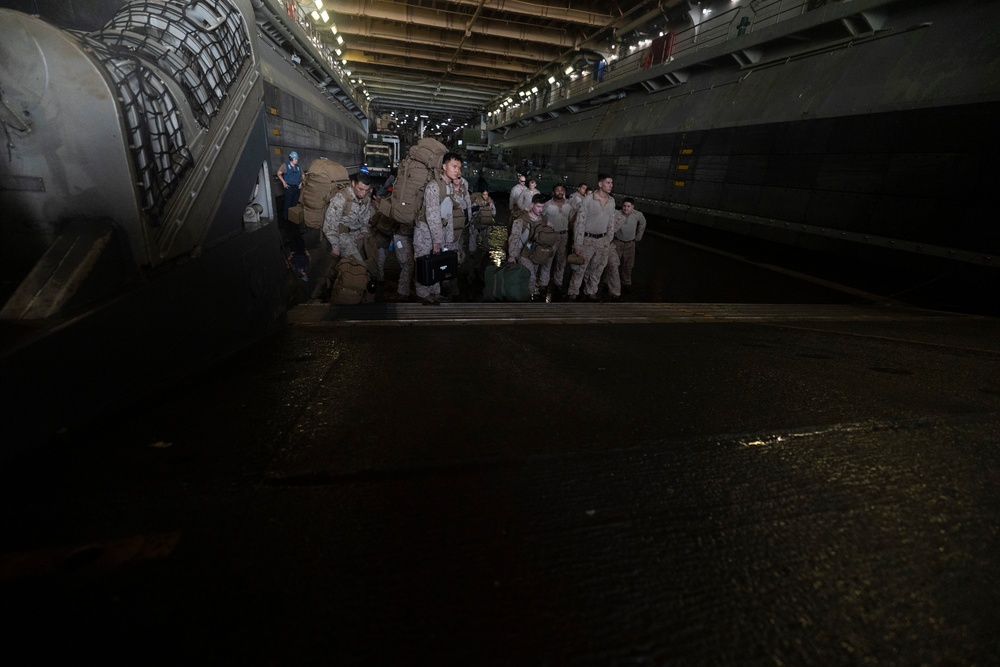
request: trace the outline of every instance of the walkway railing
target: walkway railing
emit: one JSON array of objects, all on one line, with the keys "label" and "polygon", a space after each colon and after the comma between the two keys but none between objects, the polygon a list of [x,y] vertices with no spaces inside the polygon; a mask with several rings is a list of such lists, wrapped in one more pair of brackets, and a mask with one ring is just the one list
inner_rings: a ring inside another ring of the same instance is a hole
[{"label": "walkway railing", "polygon": [[827,4],[828,0],[759,0],[737,6],[703,20],[699,23],[674,33],[672,46],[662,59],[653,59],[653,46],[647,46],[607,63],[602,73],[598,74],[591,70],[578,74],[576,79],[569,82],[548,84],[537,93],[522,98],[516,91],[508,96],[515,101],[512,105],[503,107],[488,119],[491,128],[537,114],[574,98],[600,95],[602,90],[613,91],[616,82],[645,69],[652,75],[658,70],[669,68],[674,61],[761,29],[804,14]]}]

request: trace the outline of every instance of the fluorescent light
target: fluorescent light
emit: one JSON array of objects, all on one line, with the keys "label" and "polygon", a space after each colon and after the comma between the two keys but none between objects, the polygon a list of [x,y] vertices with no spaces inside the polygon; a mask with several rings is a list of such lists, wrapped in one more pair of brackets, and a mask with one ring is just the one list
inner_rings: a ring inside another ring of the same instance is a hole
[{"label": "fluorescent light", "polygon": [[342,45],[344,41],[342,36],[339,34],[336,35],[336,40],[338,44]]},{"label": "fluorescent light", "polygon": [[323,1],[321,0],[315,0],[315,4],[318,11],[319,10],[323,9]]},{"label": "fluorescent light", "polygon": [[333,34],[337,34],[338,30],[336,24],[331,24],[330,26],[330,30],[331,30]]},{"label": "fluorescent light", "polygon": [[551,84],[555,83],[556,80],[554,76],[550,76],[548,79],[548,83]]},{"label": "fluorescent light", "polygon": [[319,21],[320,17],[320,16],[319,12],[315,11],[315,10],[311,12],[311,15],[314,20],[315,21]]},{"label": "fluorescent light", "polygon": [[564,73],[567,75],[571,74],[574,70],[574,66],[570,65],[565,68]]},{"label": "fluorescent light", "polygon": [[328,22],[329,20],[329,13],[325,10],[321,11],[321,15],[323,22]]}]

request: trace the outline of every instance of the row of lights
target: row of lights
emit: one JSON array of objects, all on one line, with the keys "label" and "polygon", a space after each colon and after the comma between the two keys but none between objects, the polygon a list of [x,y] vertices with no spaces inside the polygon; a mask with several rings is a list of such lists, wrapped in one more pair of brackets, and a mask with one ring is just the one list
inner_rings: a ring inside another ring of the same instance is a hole
[{"label": "row of lights", "polygon": [[[337,56],[338,60],[334,60],[331,56],[329,63],[344,75],[349,78],[350,83],[359,87],[360,91],[369,102],[372,100],[370,94],[361,78],[351,79],[352,72],[346,68],[348,62],[346,58],[343,58],[343,51],[339,47],[343,45],[344,41],[343,36],[339,33],[335,23],[330,23],[329,28],[335,36],[337,46],[332,48],[332,52]],[[323,0],[313,0],[316,8],[309,14],[316,23],[320,22],[327,23],[330,19],[329,12],[324,9],[323,4]],[[322,43],[315,38],[313,40],[317,46],[322,47]],[[307,21],[305,26],[308,27]]]},{"label": "row of lights", "polygon": [[[505,106],[515,109],[525,102],[525,98],[538,94],[538,87],[534,86],[529,89],[519,91],[518,95],[521,99],[515,102],[513,97],[509,97],[500,104],[501,108],[488,112],[488,115],[499,115]],[[571,64],[564,69],[564,74],[568,77],[570,82],[589,75],[589,70],[582,68],[578,74],[576,68]],[[627,47],[628,56],[651,45],[652,39],[644,39]],[[547,83],[551,86],[558,86],[562,85],[555,76],[548,76]],[[712,8],[704,7],[701,11],[706,18],[712,13]],[[607,60],[613,62],[618,59],[618,53],[612,53]],[[731,0],[731,4],[737,4],[741,0]],[[611,51],[615,50],[616,46],[611,44]],[[660,30],[659,37],[663,36],[664,32]]]}]

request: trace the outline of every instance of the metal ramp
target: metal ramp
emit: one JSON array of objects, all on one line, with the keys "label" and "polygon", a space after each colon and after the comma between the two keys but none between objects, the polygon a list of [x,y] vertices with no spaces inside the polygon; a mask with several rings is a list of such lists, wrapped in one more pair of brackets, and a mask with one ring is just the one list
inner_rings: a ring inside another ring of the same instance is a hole
[{"label": "metal ramp", "polygon": [[350,306],[333,306],[325,304],[298,305],[289,311],[288,319],[291,324],[309,326],[347,326],[358,325],[381,326],[427,325],[597,324],[625,324],[685,322],[784,322],[807,321],[893,321],[938,320],[955,317],[955,314],[878,304],[866,305],[651,303],[590,303],[560,302],[556,303],[443,303],[438,305],[379,303]]}]

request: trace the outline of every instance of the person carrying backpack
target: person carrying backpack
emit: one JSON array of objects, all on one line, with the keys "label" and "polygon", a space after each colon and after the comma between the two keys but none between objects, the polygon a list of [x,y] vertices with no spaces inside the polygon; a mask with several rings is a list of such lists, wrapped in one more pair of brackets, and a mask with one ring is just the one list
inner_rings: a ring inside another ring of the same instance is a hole
[{"label": "person carrying backpack", "polygon": [[323,232],[331,245],[331,255],[337,258],[344,256],[354,256],[363,261],[368,260],[374,262],[374,258],[366,258],[365,253],[365,241],[371,232],[369,224],[373,211],[370,203],[371,177],[365,173],[358,173],[352,177],[350,186],[338,192],[331,199],[324,218]]},{"label": "person carrying backpack", "polygon": [[514,221],[508,241],[508,263],[518,262],[530,271],[529,286],[532,300],[541,300],[549,285],[552,262],[556,253],[555,246],[562,238],[542,213],[548,198],[540,193],[533,196],[529,209]]},{"label": "person carrying backpack", "polygon": [[[453,215],[471,215],[471,204],[468,182],[462,176],[462,157],[449,151],[443,157],[440,172],[424,187],[423,210],[417,220],[414,230],[413,246],[415,258],[438,253],[445,249],[460,250],[455,246]],[[441,301],[440,282],[429,286],[422,285],[418,281],[415,287],[416,296],[424,303],[436,303]]]}]

